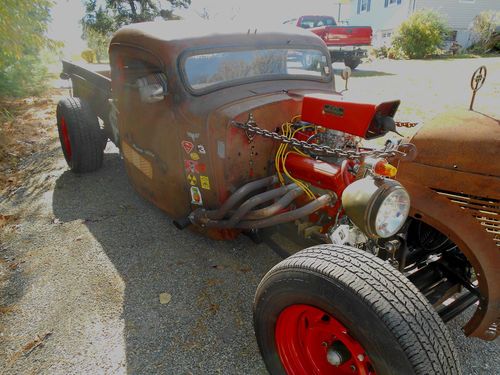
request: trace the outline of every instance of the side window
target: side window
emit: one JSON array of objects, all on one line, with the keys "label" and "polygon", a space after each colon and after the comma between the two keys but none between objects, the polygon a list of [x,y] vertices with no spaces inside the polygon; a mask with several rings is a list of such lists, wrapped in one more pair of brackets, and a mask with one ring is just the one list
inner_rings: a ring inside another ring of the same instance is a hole
[{"label": "side window", "polygon": [[167,77],[160,67],[142,59],[120,56],[118,56],[115,63],[116,71],[114,75],[124,89],[137,91],[140,96],[142,102],[147,103],[154,103],[163,100],[168,91]]}]

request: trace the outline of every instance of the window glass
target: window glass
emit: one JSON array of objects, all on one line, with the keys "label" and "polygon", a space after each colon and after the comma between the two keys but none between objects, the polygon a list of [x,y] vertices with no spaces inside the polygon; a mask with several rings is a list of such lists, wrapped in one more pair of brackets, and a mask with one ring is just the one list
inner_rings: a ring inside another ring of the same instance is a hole
[{"label": "window glass", "polygon": [[187,84],[194,90],[204,90],[212,86],[226,86],[248,80],[255,80],[277,76],[288,78],[300,77],[300,79],[329,79],[331,73],[327,58],[321,51],[313,49],[262,49],[260,50],[238,51],[228,51],[193,55],[186,58],[184,62],[184,71]]},{"label": "window glass", "polygon": [[335,20],[331,17],[326,17],[304,16],[306,17],[302,17],[300,27],[305,28],[309,28],[325,26],[334,26],[336,25]]}]

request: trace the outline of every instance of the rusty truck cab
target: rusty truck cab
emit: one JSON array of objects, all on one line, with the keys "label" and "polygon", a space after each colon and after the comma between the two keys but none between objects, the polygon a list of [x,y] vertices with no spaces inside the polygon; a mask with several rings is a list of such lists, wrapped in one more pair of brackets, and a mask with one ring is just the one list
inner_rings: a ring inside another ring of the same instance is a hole
[{"label": "rusty truck cab", "polygon": [[[113,99],[118,112],[119,142],[125,161],[127,172],[135,188],[144,196],[175,218],[184,217],[200,206],[214,208],[221,204],[235,188],[249,180],[267,176],[272,156],[273,141],[265,138],[250,144],[244,133],[228,125],[231,120],[246,120],[250,112],[261,120],[260,125],[270,130],[300,113],[302,95],[310,91],[334,93],[334,84],[328,52],[321,39],[309,32],[285,27],[277,31],[264,31],[240,27],[235,31],[228,31],[227,26],[212,25],[213,29],[196,30],[183,21],[148,23],[126,27],[116,33],[110,45]],[[139,78],[162,73],[166,82],[166,91],[163,99],[153,103],[143,103],[136,83]],[[209,69],[211,64],[218,64],[217,58],[246,60],[248,64],[240,69],[257,69],[257,71],[235,71],[234,64],[228,67],[229,71],[221,78],[208,71],[209,78],[200,76],[199,69]],[[321,71],[307,69],[302,58],[307,54],[321,61]],[[285,64],[294,65],[298,73],[290,73],[291,68]],[[257,68],[251,66],[252,59],[260,64]],[[275,59],[284,54],[285,61]]]}]

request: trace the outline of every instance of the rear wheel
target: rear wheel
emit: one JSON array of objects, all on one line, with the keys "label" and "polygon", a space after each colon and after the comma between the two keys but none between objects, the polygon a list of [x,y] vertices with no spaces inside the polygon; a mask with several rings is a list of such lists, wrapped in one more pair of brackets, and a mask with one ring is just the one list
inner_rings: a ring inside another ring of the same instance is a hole
[{"label": "rear wheel", "polygon": [[67,163],[71,170],[76,173],[82,173],[95,171],[101,167],[103,160],[103,153],[106,142],[106,138],[102,130],[99,125],[98,118],[93,112],[89,104],[79,98],[70,97],[60,100],[57,107],[57,125],[62,149]]},{"label": "rear wheel", "polygon": [[345,57],[344,60],[344,64],[353,70],[361,63],[361,58],[357,57],[349,56],[351,57]]},{"label": "rear wheel", "polygon": [[445,326],[421,293],[399,272],[375,256],[344,246],[322,245],[303,250],[278,264],[264,277],[257,289],[254,306],[254,326],[260,350],[270,374],[460,374],[458,359]]}]

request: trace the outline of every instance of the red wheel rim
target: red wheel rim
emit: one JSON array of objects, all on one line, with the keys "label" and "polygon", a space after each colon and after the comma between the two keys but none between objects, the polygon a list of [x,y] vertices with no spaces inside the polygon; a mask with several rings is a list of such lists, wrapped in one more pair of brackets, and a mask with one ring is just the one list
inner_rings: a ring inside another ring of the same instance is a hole
[{"label": "red wheel rim", "polygon": [[71,160],[72,154],[71,145],[69,137],[67,125],[64,117],[61,117],[60,121],[60,125],[62,140],[66,153],[68,160]]},{"label": "red wheel rim", "polygon": [[375,371],[368,356],[362,346],[349,333],[348,329],[344,326],[331,315],[318,308],[307,305],[291,305],[283,310],[280,314],[276,325],[275,334],[276,345],[281,362],[288,375],[322,374],[376,375]]}]

